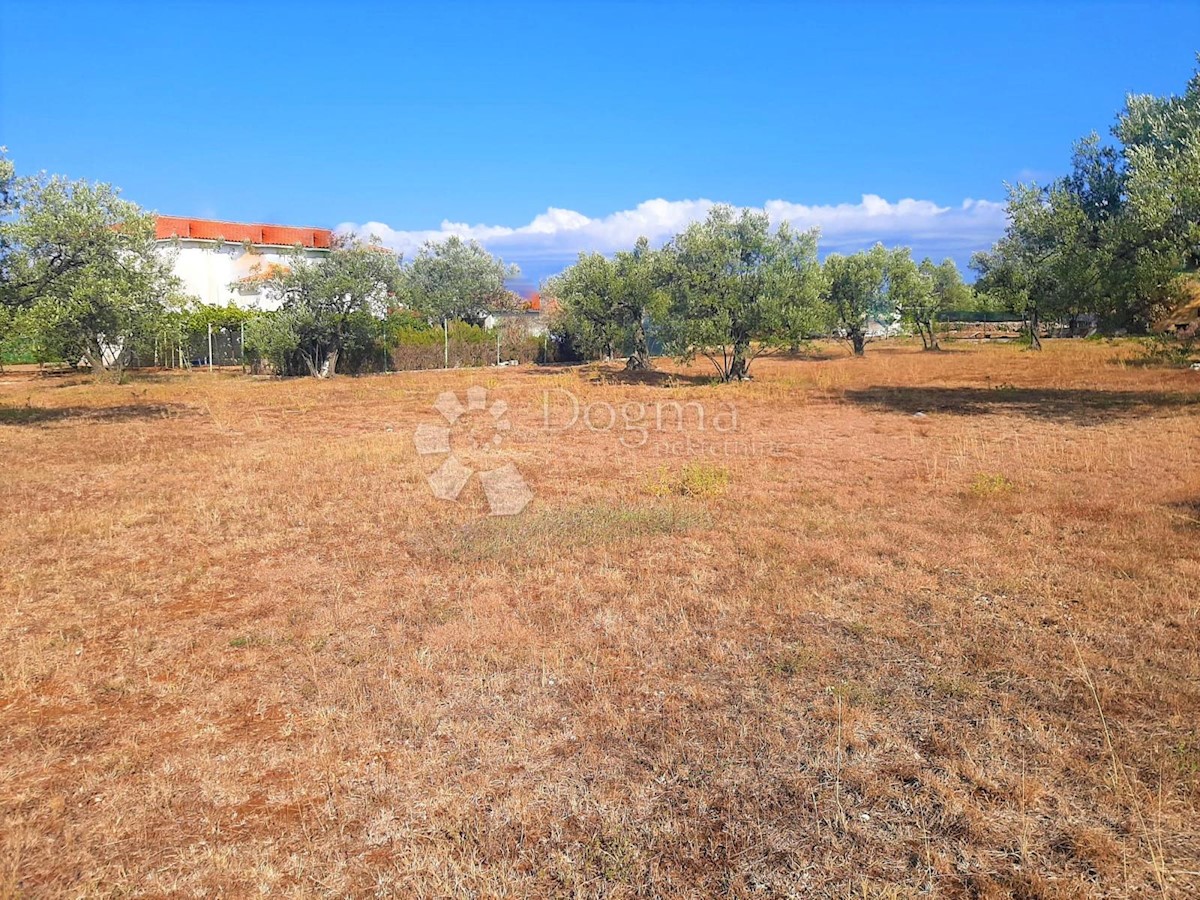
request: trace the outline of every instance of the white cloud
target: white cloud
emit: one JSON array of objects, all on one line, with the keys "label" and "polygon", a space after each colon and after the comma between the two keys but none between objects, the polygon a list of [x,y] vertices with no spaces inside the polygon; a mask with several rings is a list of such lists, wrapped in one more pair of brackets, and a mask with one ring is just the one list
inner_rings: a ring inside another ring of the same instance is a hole
[{"label": "white cloud", "polygon": [[[570,263],[580,251],[612,252],[632,246],[640,235],[659,245],[691,223],[704,218],[715,202],[707,199],[671,201],[653,198],[634,207],[594,219],[572,210],[551,207],[524,226],[511,226],[444,222],[435,230],[398,231],[381,222],[343,223],[337,230],[380,239],[386,245],[410,258],[424,242],[454,235],[477,240],[494,253],[519,264],[534,281]],[[916,255],[953,256],[963,265],[971,251],[990,246],[1005,228],[1004,204],[986,200],[965,199],[959,206],[940,206],[929,200],[903,199],[892,203],[874,194],[865,194],[859,203],[828,205],[805,205],[783,200],[768,200],[762,207],[775,225],[785,221],[798,228],[820,228],[822,252],[851,251],[877,242],[911,245]]]}]

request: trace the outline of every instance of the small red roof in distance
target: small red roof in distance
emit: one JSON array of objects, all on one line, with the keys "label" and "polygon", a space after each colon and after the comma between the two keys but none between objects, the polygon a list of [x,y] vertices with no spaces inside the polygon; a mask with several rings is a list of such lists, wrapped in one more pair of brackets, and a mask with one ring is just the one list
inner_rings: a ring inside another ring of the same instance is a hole
[{"label": "small red roof in distance", "polygon": [[249,241],[261,245],[294,246],[298,244],[308,248],[329,249],[332,245],[332,231],[327,229],[239,223],[180,217],[156,216],[156,238],[162,240],[176,237],[189,239],[237,242]]},{"label": "small red roof in distance", "polygon": [[536,290],[532,290],[523,295],[521,307],[525,311],[543,314],[555,313],[561,307],[556,298],[543,296]]}]

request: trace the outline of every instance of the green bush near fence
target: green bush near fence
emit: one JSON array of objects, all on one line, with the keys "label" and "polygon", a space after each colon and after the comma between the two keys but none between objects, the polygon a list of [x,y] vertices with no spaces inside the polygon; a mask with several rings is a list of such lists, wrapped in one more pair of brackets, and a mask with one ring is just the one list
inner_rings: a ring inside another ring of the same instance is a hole
[{"label": "green bush near fence", "polygon": [[[462,321],[451,321],[444,332],[441,323],[430,323],[404,311],[397,311],[386,318],[354,323],[355,340],[348,345],[338,370],[350,374],[444,368],[483,367],[516,360],[521,363],[546,362],[557,358],[557,344],[552,339],[530,335],[521,323],[501,321],[493,329]],[[241,335],[245,334],[245,361],[252,372],[282,375],[308,374],[296,351],[297,336],[286,314],[198,304],[166,312],[148,333],[131,336],[125,343],[130,367],[207,365],[209,326],[213,335],[214,365],[235,367],[242,362]],[[11,332],[0,346],[0,363],[12,365],[56,361],[30,337]]]},{"label": "green bush near fence", "polygon": [[38,363],[38,358],[36,348],[31,340],[21,335],[10,335],[7,339],[0,343],[0,365],[17,365]]},{"label": "green bush near fence", "polygon": [[[441,323],[430,323],[402,309],[381,320],[372,318],[371,327],[364,321],[352,346],[348,346],[337,369],[346,374],[362,374],[395,371],[488,366],[496,364],[497,360],[527,363],[545,360],[547,342],[544,338],[532,336],[519,324],[502,322],[492,329],[461,321],[450,321],[444,331]],[[296,351],[297,334],[285,314],[259,311],[246,323],[246,354],[252,372],[282,375],[307,375]]]},{"label": "green bush near fence", "polygon": [[519,325],[507,326],[503,323],[492,329],[460,321],[449,322],[444,332],[441,324],[431,324],[405,316],[396,320],[389,320],[385,328],[385,338],[389,347],[389,358],[392,368],[398,371],[441,368],[478,367],[494,365],[498,360],[526,363],[541,360],[544,354],[544,340],[527,334]]}]

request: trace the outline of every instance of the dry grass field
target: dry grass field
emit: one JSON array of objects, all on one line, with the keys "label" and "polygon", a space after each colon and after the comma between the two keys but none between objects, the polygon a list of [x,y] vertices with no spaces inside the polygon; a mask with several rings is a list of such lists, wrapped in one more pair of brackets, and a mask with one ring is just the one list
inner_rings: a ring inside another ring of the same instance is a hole
[{"label": "dry grass field", "polygon": [[[467,370],[330,380],[258,380],[231,374],[135,375],[124,385],[0,374],[0,893],[17,896],[790,897],[1200,896],[1200,373],[1135,365],[1135,344],[1051,341],[1040,356],[1012,346],[962,347],[927,355],[908,345],[872,345],[860,361],[831,346],[818,358],[758,360],[752,384],[712,385],[702,367],[632,383],[615,367]],[[535,496],[520,516],[489,517],[478,478],[455,503],[434,498],[425,479],[445,457],[416,453],[414,428],[441,421],[432,405],[441,392],[475,386],[509,406],[498,450],[480,414],[455,424],[454,446],[468,466],[514,462]],[[559,425],[569,392],[595,427],[545,428],[545,396]],[[635,415],[648,408],[646,442],[607,413]]]}]

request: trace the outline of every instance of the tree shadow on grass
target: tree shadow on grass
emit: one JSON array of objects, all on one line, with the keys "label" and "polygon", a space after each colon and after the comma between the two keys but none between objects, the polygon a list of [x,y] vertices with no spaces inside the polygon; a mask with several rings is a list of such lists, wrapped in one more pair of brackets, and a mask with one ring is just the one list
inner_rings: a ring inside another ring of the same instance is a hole
[{"label": "tree shadow on grass", "polygon": [[1178,501],[1167,505],[1168,512],[1176,521],[1177,525],[1194,529],[1200,529],[1200,498],[1195,499]]},{"label": "tree shadow on grass", "polygon": [[1170,392],[1120,391],[1004,387],[997,388],[902,387],[873,387],[859,390],[847,390],[844,395],[850,402],[869,407],[912,415],[935,413],[969,416],[996,415],[1014,415],[1086,426],[1103,424],[1119,418],[1134,418],[1172,411],[1200,413],[1200,395]]},{"label": "tree shadow on grass", "polygon": [[649,371],[641,370],[628,370],[618,363],[611,364],[587,362],[583,363],[558,363],[533,368],[528,371],[535,375],[560,375],[573,372],[582,380],[594,383],[629,384],[670,387],[688,385],[709,385],[718,380],[715,371],[708,373],[683,373],[657,369]]},{"label": "tree shadow on grass", "polygon": [[59,422],[70,422],[74,424],[111,423],[142,420],[171,419],[195,413],[186,407],[158,404],[131,404],[107,407],[82,407],[78,406],[60,407],[0,407],[0,425],[43,425]]},{"label": "tree shadow on grass", "polygon": [[656,370],[621,370],[605,373],[605,380],[618,384],[631,384],[666,387],[689,385],[710,385],[720,380],[714,371],[710,374],[696,373],[684,373]]}]

